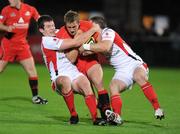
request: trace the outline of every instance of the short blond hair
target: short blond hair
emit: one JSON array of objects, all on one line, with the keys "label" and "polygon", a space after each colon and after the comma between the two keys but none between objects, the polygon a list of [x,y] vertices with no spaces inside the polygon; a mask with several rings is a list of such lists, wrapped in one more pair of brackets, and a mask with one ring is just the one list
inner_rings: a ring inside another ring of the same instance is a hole
[{"label": "short blond hair", "polygon": [[65,13],[64,18],[64,23],[66,24],[67,23],[71,23],[75,21],[79,22],[79,16],[78,12],[71,10],[69,10],[69,11]]}]

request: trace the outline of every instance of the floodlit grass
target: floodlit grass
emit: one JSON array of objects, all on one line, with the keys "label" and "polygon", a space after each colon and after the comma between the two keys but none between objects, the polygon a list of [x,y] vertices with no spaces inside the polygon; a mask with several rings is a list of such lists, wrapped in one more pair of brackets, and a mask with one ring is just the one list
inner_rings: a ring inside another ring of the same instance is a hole
[{"label": "floodlit grass", "polygon": [[[11,63],[1,75],[0,73],[0,134],[28,134],[30,133],[35,134],[39,133],[48,134],[107,134],[155,134],[159,133],[164,134],[176,134],[180,133],[180,69],[173,69],[151,68],[150,73],[150,81],[153,85],[158,95],[160,103],[165,111],[166,116],[165,120],[159,121],[154,118],[154,112],[151,106],[144,96],[142,92],[136,84],[132,90],[122,93],[123,105],[123,118],[126,122],[121,126],[105,126],[101,127],[97,126],[93,126],[90,119],[90,115],[86,106],[85,105],[83,97],[79,95],[75,95],[75,101],[78,114],[79,114],[80,120],[79,124],[75,125],[69,125],[68,121],[69,119],[69,113],[64,102],[63,98],[52,91],[50,85],[50,81],[48,72],[44,66],[37,66],[39,77],[39,94],[49,100],[49,103],[46,105],[35,105],[31,103],[31,92],[28,85],[28,80],[26,75],[24,71],[21,66],[17,65],[11,65]],[[105,86],[108,90],[108,85],[113,75],[113,70],[108,67],[104,67],[104,76]]]}]

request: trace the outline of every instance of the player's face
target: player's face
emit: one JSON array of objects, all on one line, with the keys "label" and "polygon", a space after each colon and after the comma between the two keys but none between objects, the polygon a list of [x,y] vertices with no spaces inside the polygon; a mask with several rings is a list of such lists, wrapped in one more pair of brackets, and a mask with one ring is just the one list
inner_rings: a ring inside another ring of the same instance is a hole
[{"label": "player's face", "polygon": [[79,22],[75,21],[71,23],[66,23],[66,28],[70,35],[74,36],[74,34],[75,36],[77,32],[79,27]]},{"label": "player's face", "polygon": [[15,7],[19,4],[20,0],[8,0],[11,7]]},{"label": "player's face", "polygon": [[55,36],[55,25],[53,21],[48,21],[50,22],[44,22],[44,29],[41,31],[44,36]]}]

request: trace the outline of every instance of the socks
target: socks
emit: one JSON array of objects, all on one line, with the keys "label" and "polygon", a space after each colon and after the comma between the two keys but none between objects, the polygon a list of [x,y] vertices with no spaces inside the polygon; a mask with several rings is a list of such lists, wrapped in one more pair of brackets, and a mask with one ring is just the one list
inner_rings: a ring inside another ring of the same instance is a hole
[{"label": "socks", "polygon": [[105,111],[108,109],[109,111],[111,109],[110,106],[109,96],[107,91],[105,90],[100,90],[102,91],[98,91],[98,107],[100,110],[101,117],[104,119],[106,119]]},{"label": "socks", "polygon": [[94,95],[89,95],[85,97],[85,101],[88,108],[91,114],[92,120],[95,121],[97,116],[96,102],[96,99]]},{"label": "socks", "polygon": [[120,95],[113,95],[115,96],[111,96],[111,105],[114,112],[119,114],[120,115],[121,115],[122,103],[122,99],[121,101]]},{"label": "socks", "polygon": [[141,88],[144,93],[144,94],[148,100],[149,100],[152,105],[154,109],[155,110],[159,108],[160,108],[160,107],[157,97],[156,93],[155,93],[153,88],[151,84],[148,82],[142,86],[141,87]]},{"label": "socks", "polygon": [[29,83],[32,93],[33,96],[37,96],[38,94],[38,77],[29,77]]},{"label": "socks", "polygon": [[66,94],[62,94],[68,108],[71,115],[72,116],[77,116],[77,114],[74,103],[74,95],[72,90],[71,90]]}]

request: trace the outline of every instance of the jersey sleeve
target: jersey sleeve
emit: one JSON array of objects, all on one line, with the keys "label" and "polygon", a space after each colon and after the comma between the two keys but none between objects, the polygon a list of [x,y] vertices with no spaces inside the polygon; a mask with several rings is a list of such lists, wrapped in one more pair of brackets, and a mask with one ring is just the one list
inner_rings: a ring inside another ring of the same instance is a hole
[{"label": "jersey sleeve", "polygon": [[42,39],[42,43],[44,47],[44,48],[52,50],[60,50],[60,46],[62,45],[63,40],[61,39],[59,39],[55,37],[43,37]]},{"label": "jersey sleeve", "polygon": [[35,7],[31,7],[32,13],[32,17],[37,21],[40,16],[36,8]]},{"label": "jersey sleeve", "polygon": [[92,22],[88,21],[81,20],[80,23],[80,29],[84,32],[88,31],[92,26]]},{"label": "jersey sleeve", "polygon": [[5,9],[2,9],[0,16],[0,23],[4,23],[7,17],[7,14]]},{"label": "jersey sleeve", "polygon": [[115,32],[111,29],[105,29],[104,31],[103,29],[102,36],[102,40],[109,40],[113,42],[115,37]]},{"label": "jersey sleeve", "polygon": [[62,26],[56,34],[56,37],[60,39],[70,38],[70,37],[66,29],[65,30],[65,26]]}]

